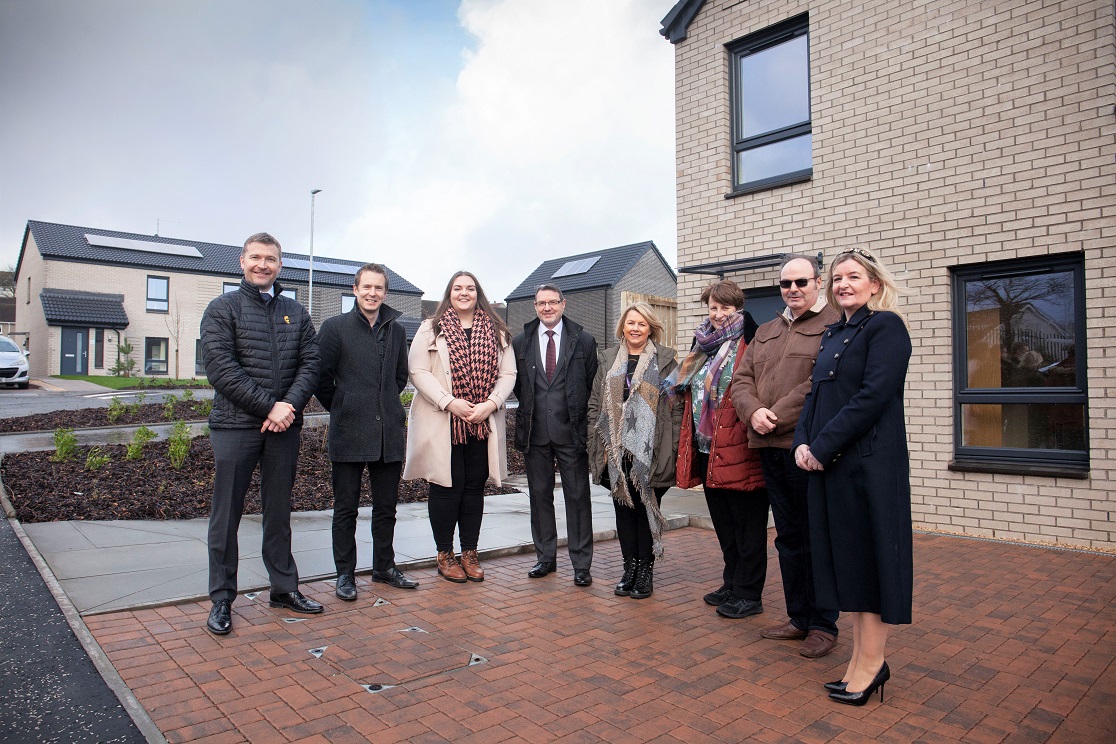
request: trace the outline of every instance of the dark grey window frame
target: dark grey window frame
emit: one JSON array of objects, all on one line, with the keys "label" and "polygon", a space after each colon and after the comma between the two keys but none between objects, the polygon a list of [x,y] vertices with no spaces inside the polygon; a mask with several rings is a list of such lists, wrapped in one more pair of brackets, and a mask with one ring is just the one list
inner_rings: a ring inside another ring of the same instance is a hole
[{"label": "dark grey window frame", "polygon": [[[169,288],[170,276],[147,275],[145,284],[146,302],[146,310],[150,313],[169,313]],[[152,298],[150,291],[150,285],[152,280],[161,280],[165,282],[166,288],[166,298]],[[162,303],[166,305],[164,308],[152,307],[153,302],[158,303]]]},{"label": "dark grey window frame", "polygon": [[202,351],[202,343],[200,338],[197,338],[195,344],[195,377],[202,377],[206,376],[205,367]]},{"label": "dark grey window frame", "polygon": [[[948,464],[949,470],[1078,478],[1087,478],[1089,473],[1088,390],[1087,371],[1085,281],[1084,258],[1083,253],[1066,253],[1037,258],[1002,261],[955,267],[951,269],[954,399],[954,459]],[[1076,387],[968,388],[968,348],[965,287],[968,281],[1069,271],[1074,275],[1074,333],[1076,346],[1075,363]],[[962,446],[962,406],[970,404],[1071,404],[1084,406],[1086,450],[1076,451],[1024,448]]]},{"label": "dark grey window frame", "polygon": [[[170,376],[169,363],[170,349],[168,337],[145,337],[144,344],[144,374],[149,376],[164,375]],[[158,342],[162,341],[166,352],[166,357],[162,359],[155,359],[150,354],[152,341]],[[161,372],[150,370],[151,361],[159,361],[166,365],[166,369]]]},{"label": "dark grey window frame", "polygon": [[93,365],[95,369],[104,369],[105,328],[96,328],[94,331],[94,361]]},{"label": "dark grey window frame", "polygon": [[[731,167],[732,189],[727,198],[768,190],[777,187],[811,180],[813,172],[811,155],[811,167],[745,183],[739,182],[738,167],[738,156],[741,152],[812,133],[812,110],[808,121],[752,137],[743,137],[739,130],[738,106],[740,99],[738,93],[739,60],[743,57],[762,51],[800,36],[806,36],[809,46],[809,14],[801,14],[728,44],[726,48],[730,55],[730,106],[732,149]],[[809,87],[810,73],[808,66],[807,77]]]}]

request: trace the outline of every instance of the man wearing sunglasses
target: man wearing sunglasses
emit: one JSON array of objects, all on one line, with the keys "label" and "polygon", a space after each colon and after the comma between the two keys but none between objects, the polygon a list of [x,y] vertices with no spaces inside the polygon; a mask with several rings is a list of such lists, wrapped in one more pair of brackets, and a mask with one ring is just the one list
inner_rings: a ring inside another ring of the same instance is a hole
[{"label": "man wearing sunglasses", "polygon": [[759,451],[777,534],[775,541],[789,619],[783,624],[761,630],[762,637],[779,640],[803,640],[799,653],[810,659],[826,655],[836,646],[838,611],[816,607],[810,556],[807,510],[808,473],[796,466],[791,449],[795,428],[807,393],[811,387],[811,374],[826,325],[838,322],[840,314],[826,303],[816,262],[805,255],[787,255],[780,270],[780,289],[786,308],[780,316],[760,326],[733,376],[731,398],[741,420],[748,423],[749,446]]}]

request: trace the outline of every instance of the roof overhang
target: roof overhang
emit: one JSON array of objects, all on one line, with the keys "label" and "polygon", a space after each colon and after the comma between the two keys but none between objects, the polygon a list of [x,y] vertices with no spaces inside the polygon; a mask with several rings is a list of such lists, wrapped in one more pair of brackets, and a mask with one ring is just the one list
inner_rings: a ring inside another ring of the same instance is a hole
[{"label": "roof overhang", "polygon": [[[715,275],[724,280],[726,273],[737,273],[778,266],[786,259],[787,253],[780,253],[754,257],[733,259],[678,268],[679,273]],[[823,263],[823,252],[818,252],[816,260],[820,273]]]}]

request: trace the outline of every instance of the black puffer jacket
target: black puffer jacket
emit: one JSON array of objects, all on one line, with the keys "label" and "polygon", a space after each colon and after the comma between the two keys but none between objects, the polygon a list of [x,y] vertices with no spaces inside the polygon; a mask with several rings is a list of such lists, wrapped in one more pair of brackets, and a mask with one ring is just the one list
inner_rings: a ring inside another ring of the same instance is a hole
[{"label": "black puffer jacket", "polygon": [[[587,406],[598,364],[596,340],[580,325],[563,315],[564,334],[557,366],[559,370],[565,369],[568,412],[577,447],[585,447],[587,434]],[[529,344],[538,343],[538,327],[540,322],[537,318],[524,324],[524,331],[516,336],[512,342],[517,368],[514,392],[519,404],[516,415],[515,448],[523,453],[529,451],[535,402],[534,397],[536,375],[543,372],[535,367]]]},{"label": "black puffer jacket", "polygon": [[408,376],[406,333],[403,327],[397,320],[402,313],[382,303],[379,309],[378,325],[373,328],[358,307],[324,321],[319,334],[321,358],[320,378],[316,393],[320,402],[330,413],[328,453],[332,462],[403,462],[406,448],[405,434],[406,414],[400,398]]},{"label": "black puffer jacket", "polygon": [[213,408],[209,418],[209,427],[219,429],[260,428],[276,401],[291,403],[296,412],[295,426],[302,424],[302,410],[315,391],[319,368],[319,349],[313,324],[305,308],[294,300],[281,296],[282,288],[277,282],[272,288],[276,296],[269,305],[265,305],[257,289],[243,281],[239,290],[221,295],[210,302],[201,321],[202,353],[207,376],[215,391]]}]

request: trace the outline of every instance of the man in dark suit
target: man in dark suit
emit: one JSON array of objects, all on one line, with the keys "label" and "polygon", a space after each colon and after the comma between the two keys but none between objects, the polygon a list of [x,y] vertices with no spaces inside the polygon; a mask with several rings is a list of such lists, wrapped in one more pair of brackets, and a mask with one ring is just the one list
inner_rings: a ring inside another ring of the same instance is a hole
[{"label": "man in dark suit", "polygon": [[328,451],[331,462],[334,509],[332,526],[333,552],[337,572],[336,597],[350,602],[358,597],[354,574],[357,566],[356,529],[362,474],[368,469],[372,502],[373,581],[413,590],[419,583],[407,577],[395,566],[393,544],[399,486],[405,450],[405,412],[399,397],[408,379],[406,334],[398,319],[402,313],[383,303],[388,290],[387,271],[380,264],[368,263],[359,269],[354,279],[355,304],[351,311],[324,321],[320,332],[321,370],[316,396],[330,414]]},{"label": "man in dark suit", "polygon": [[282,295],[282,288],[276,280],[282,267],[281,246],[269,233],[259,233],[247,238],[239,261],[245,277],[237,291],[221,295],[210,302],[201,320],[201,345],[206,374],[215,391],[209,423],[215,466],[213,493],[208,529],[209,591],[213,606],[207,622],[208,631],[221,636],[231,631],[231,604],[237,593],[238,533],[245,496],[257,464],[260,468],[263,527],[262,559],[270,579],[270,605],[310,614],[323,612],[323,605],[300,594],[298,572],[291,549],[290,506],[299,450],[303,408],[316,388],[319,363],[318,343],[310,316],[302,305]]},{"label": "man in dark suit", "polygon": [[534,302],[537,318],[524,325],[524,330],[513,339],[517,376],[514,391],[519,403],[516,419],[515,447],[525,455],[531,511],[531,528],[538,563],[527,573],[530,578],[541,578],[556,570],[557,536],[554,502],[555,461],[560,474],[565,504],[569,555],[574,569],[574,583],[578,586],[590,586],[593,545],[592,511],[587,450],[587,413],[588,401],[597,368],[596,341],[580,325],[564,317],[565,301],[560,288],[545,283],[536,290]]}]

